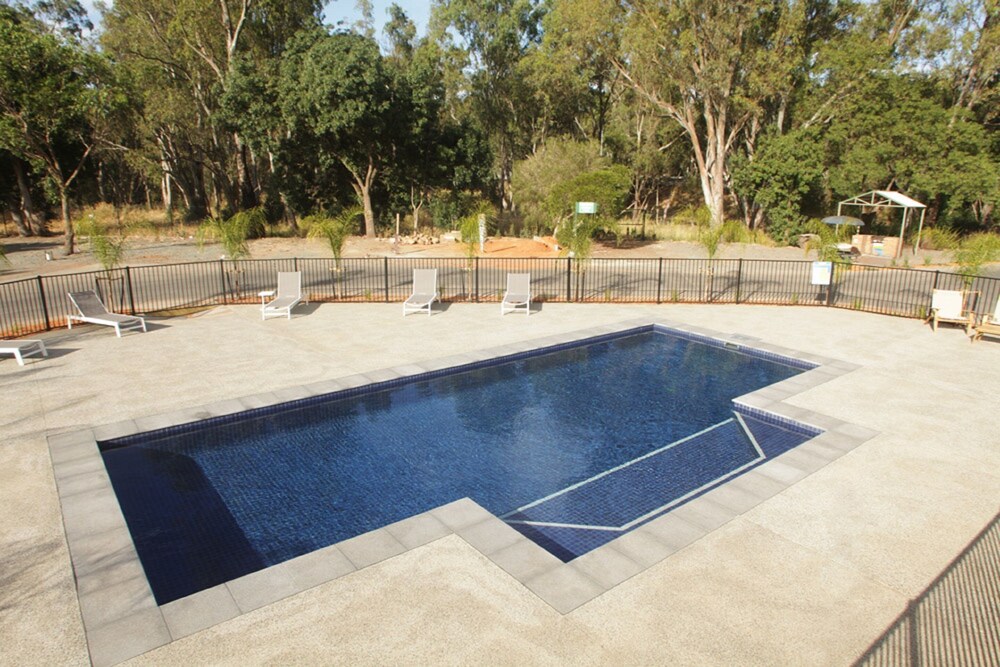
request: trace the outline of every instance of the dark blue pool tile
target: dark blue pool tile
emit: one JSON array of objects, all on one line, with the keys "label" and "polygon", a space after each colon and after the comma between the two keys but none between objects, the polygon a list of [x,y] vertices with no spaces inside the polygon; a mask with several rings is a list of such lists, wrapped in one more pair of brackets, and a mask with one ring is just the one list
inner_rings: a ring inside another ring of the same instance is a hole
[{"label": "dark blue pool tile", "polygon": [[505,518],[510,522],[525,521],[619,528],[720,480],[742,466],[750,464],[760,458],[736,420],[732,419],[707,432],[679,443]]},{"label": "dark blue pool tile", "polygon": [[[732,417],[731,399],[798,373],[797,368],[717,345],[693,345],[683,337],[659,334],[649,326],[555,346],[475,363],[104,442],[103,451],[134,541],[160,603],[338,542],[467,496],[498,516]],[[631,520],[694,482],[673,480],[651,462],[631,469],[632,480],[607,480],[604,494],[583,495],[573,511],[605,521]],[[613,531],[517,528],[535,535],[560,557],[582,553],[616,536]],[[683,465],[695,481],[708,477],[708,454],[733,457],[708,438],[701,453]],[[156,456],[184,465],[118,465],[113,461]],[[163,543],[168,533],[180,531],[178,546]],[[172,549],[188,550],[175,564],[168,561]],[[759,427],[762,438],[783,434]],[[152,482],[131,474],[160,475]],[[680,456],[680,451],[664,456],[664,461]]]}]

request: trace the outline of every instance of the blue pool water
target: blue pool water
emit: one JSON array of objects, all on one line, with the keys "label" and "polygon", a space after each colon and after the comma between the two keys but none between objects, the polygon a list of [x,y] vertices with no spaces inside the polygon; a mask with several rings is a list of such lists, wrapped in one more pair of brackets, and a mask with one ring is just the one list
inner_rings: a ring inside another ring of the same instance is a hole
[{"label": "blue pool water", "polygon": [[733,398],[804,371],[806,365],[743,353],[648,328],[496,363],[363,389],[101,443],[104,460],[156,599],[161,604],[468,496],[562,559],[569,560],[604,543],[681,502],[815,435],[815,431],[734,413]]}]

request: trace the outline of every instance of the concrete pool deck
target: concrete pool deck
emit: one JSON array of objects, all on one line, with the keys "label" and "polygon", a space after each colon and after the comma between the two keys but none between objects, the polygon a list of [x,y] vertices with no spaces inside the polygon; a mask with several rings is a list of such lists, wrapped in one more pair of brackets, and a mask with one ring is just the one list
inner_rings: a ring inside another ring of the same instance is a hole
[{"label": "concrete pool deck", "polygon": [[18,367],[14,361],[0,362],[4,420],[0,453],[0,663],[86,664],[89,656],[46,437],[258,394],[409,364],[632,320],[670,320],[857,364],[861,367],[787,399],[790,404],[879,432],[874,438],[666,558],[563,616],[455,533],[173,642],[132,660],[136,664],[182,662],[534,662],[848,663],[858,657],[994,515],[1000,505],[1000,441],[995,432],[995,399],[1000,390],[1000,345],[986,341],[972,345],[959,329],[931,330],[917,321],[821,308],[737,306],[644,306],[544,304],[537,313],[499,317],[497,304],[452,304],[432,315],[401,316],[399,304],[325,304],[299,307],[292,320],[261,321],[254,307],[218,308],[190,318],[151,320],[150,332],[117,339],[108,328],[86,327],[44,336],[52,356]]}]

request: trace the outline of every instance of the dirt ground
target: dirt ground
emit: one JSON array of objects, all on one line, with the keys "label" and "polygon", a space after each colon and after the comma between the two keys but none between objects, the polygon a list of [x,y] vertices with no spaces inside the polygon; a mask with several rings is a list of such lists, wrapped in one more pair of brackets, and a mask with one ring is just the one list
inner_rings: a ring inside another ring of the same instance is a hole
[{"label": "dirt ground", "polygon": [[[8,262],[0,262],[0,281],[8,281],[48,274],[83,272],[101,268],[84,241],[73,256],[63,256],[61,236],[44,238],[8,238],[1,240]],[[134,237],[130,239],[123,265],[133,266],[214,260],[224,255],[220,244],[199,244],[192,235],[186,238],[170,237],[152,238]],[[391,239],[352,237],[345,246],[344,257],[408,256],[413,257],[461,257],[466,253],[463,243],[446,240],[436,244],[396,246]],[[635,258],[706,258],[706,250],[697,243],[670,241],[629,241],[621,247],[596,242],[591,255],[596,258],[630,257]],[[286,257],[332,257],[329,246],[320,239],[282,238],[265,238],[250,242],[252,259],[266,259]],[[558,257],[563,255],[552,238],[542,242],[529,239],[504,237],[487,239],[482,257]],[[796,247],[774,247],[746,244],[722,244],[716,256],[720,259],[757,259],[796,260],[815,259],[815,254]],[[948,257],[942,253],[922,251],[920,256],[909,260],[916,268],[946,264]],[[862,258],[863,264],[888,265],[888,260],[882,258]]]}]

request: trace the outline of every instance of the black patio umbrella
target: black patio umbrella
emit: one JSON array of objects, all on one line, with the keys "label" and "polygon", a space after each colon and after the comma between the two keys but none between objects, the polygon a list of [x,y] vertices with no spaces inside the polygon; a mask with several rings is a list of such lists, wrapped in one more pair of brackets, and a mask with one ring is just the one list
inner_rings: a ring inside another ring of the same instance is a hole
[{"label": "black patio umbrella", "polygon": [[863,221],[855,217],[849,216],[838,215],[836,216],[829,216],[822,219],[821,222],[831,225],[838,226],[847,225],[860,227],[864,225]]}]

